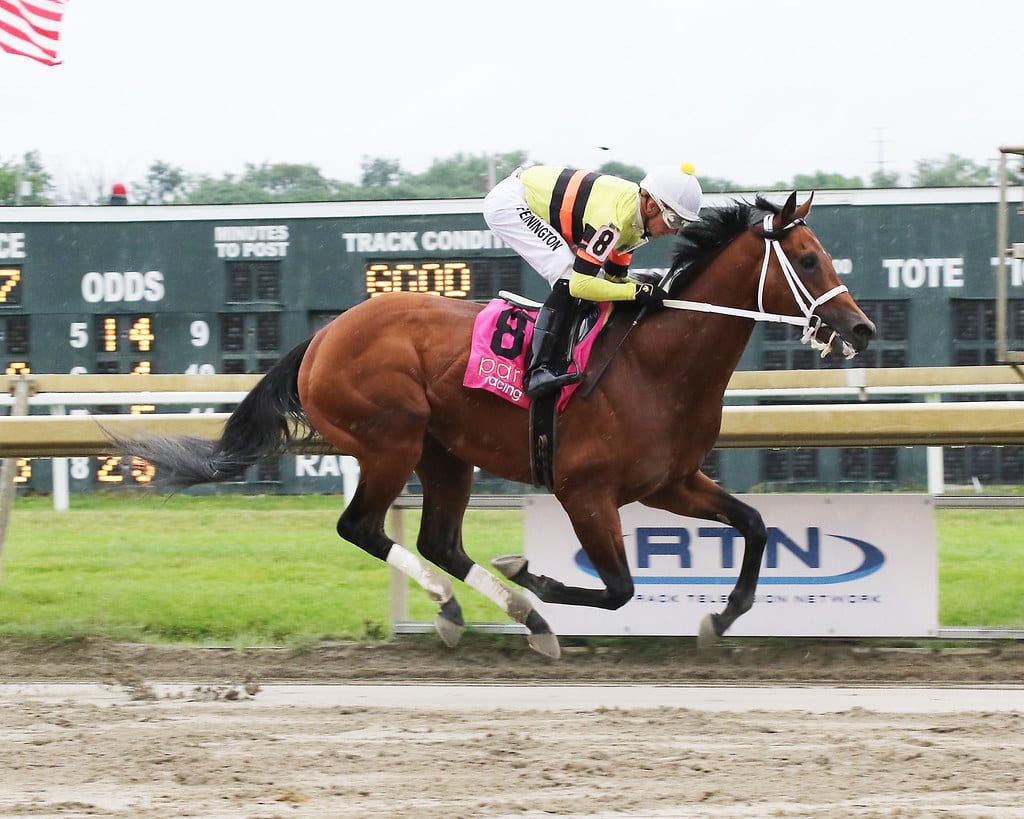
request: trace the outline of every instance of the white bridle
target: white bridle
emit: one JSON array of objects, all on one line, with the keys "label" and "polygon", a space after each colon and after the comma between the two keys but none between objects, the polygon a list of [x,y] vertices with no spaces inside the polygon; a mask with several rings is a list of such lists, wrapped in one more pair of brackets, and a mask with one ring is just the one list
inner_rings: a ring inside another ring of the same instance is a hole
[{"label": "white bridle", "polygon": [[[845,285],[840,284],[816,298],[811,295],[800,279],[778,241],[770,238],[773,217],[770,213],[764,217],[765,247],[758,286],[758,311],[748,310],[692,301],[666,299],[663,305],[669,308],[737,316],[765,322],[782,323],[803,327],[801,342],[821,351],[822,359],[832,350],[833,343],[837,338],[841,344],[841,354],[848,360],[856,355],[855,349],[834,331],[827,342],[818,341],[816,335],[822,324],[821,318],[813,313],[817,308],[848,289]],[[784,277],[803,317],[765,312],[763,298],[769,263],[773,252],[778,260]],[[783,233],[804,222],[798,218],[781,229]]]}]

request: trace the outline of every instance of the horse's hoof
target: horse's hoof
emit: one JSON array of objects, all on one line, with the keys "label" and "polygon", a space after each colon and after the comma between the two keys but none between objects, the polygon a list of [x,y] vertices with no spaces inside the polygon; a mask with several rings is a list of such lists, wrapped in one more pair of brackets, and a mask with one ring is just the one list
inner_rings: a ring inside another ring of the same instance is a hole
[{"label": "horse's hoof", "polygon": [[454,596],[451,596],[442,606],[435,618],[435,628],[444,643],[450,648],[455,647],[459,642],[464,631],[464,620],[461,607]]},{"label": "horse's hoof", "polygon": [[526,569],[528,562],[524,556],[520,555],[506,555],[497,557],[491,560],[491,565],[507,578],[511,579],[520,572]]},{"label": "horse's hoof", "polygon": [[534,650],[543,655],[553,659],[559,659],[561,655],[560,645],[557,636],[551,633],[543,633],[539,634],[529,634],[527,640],[530,647]]},{"label": "horse's hoof", "polygon": [[438,613],[434,622],[436,631],[447,647],[452,648],[458,645],[464,632],[464,625],[448,619],[442,613]]},{"label": "horse's hoof", "polygon": [[717,630],[713,614],[708,614],[702,619],[697,637],[697,647],[699,651],[704,651],[714,647],[720,635]]}]

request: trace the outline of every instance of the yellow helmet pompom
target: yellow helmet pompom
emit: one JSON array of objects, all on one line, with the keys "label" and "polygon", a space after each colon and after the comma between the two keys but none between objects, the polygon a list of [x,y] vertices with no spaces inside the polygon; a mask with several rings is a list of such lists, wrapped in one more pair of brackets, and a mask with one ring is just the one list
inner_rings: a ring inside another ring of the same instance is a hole
[{"label": "yellow helmet pompom", "polygon": [[689,162],[683,162],[680,167],[683,172],[689,175],[695,175],[695,168],[693,164]]}]

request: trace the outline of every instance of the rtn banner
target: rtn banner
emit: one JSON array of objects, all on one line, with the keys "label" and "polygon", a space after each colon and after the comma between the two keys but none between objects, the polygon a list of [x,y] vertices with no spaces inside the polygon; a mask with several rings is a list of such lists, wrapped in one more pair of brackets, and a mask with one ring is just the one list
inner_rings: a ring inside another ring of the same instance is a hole
[{"label": "rtn banner", "polygon": [[[738,495],[762,514],[769,534],[754,606],[727,633],[737,636],[865,637],[935,636],[938,626],[938,566],[933,503],[928,495]],[[620,510],[625,546],[635,585],[634,598],[618,611],[539,603],[537,607],[556,633],[568,635],[694,636],[705,613],[721,611],[735,583],[743,556],[744,540],[736,529],[716,522],[681,517],[633,503]],[[532,573],[546,575],[572,586],[601,587],[601,582],[582,549],[561,506],[552,496],[538,495],[525,499],[525,551]]]}]

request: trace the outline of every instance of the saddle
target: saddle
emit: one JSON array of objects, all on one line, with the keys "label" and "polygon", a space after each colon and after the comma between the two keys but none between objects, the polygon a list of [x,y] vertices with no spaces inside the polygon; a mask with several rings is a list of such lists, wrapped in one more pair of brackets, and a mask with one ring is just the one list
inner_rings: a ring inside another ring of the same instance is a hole
[{"label": "saddle", "polygon": [[[556,441],[557,416],[567,405],[579,383],[568,385],[562,389],[532,400],[522,390],[523,375],[528,365],[526,358],[532,338],[534,321],[541,304],[523,296],[504,290],[481,311],[474,325],[472,346],[463,383],[466,387],[484,389],[530,412],[531,480],[535,486],[553,489],[553,466]],[[574,319],[570,334],[569,366],[584,370],[593,345],[611,313],[611,303],[587,304]]]}]

